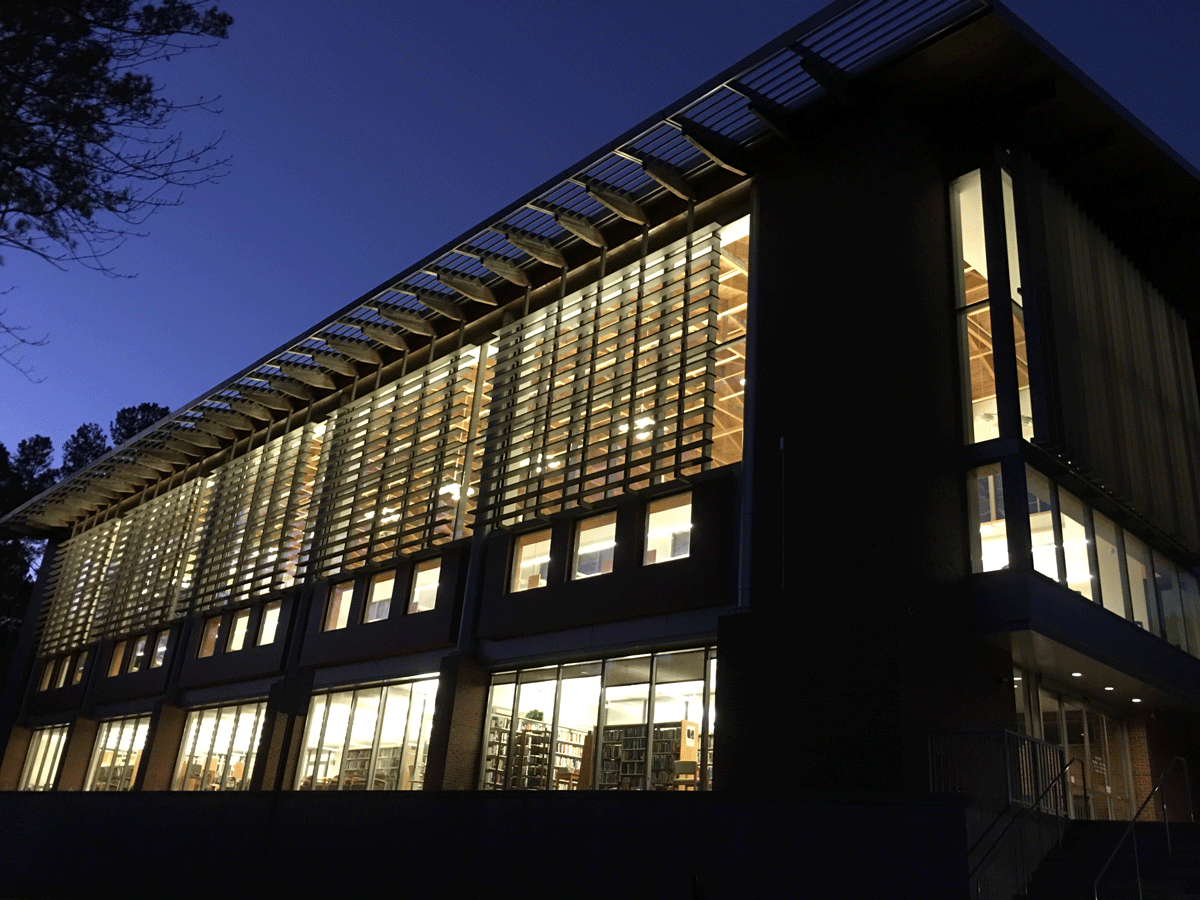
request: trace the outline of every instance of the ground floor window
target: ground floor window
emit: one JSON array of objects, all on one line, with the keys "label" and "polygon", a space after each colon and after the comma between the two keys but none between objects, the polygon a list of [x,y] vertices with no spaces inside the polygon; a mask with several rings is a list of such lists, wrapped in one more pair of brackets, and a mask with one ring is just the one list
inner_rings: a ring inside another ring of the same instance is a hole
[{"label": "ground floor window", "polygon": [[263,724],[266,703],[260,702],[198,710],[189,713],[178,763],[172,785],[173,790],[197,791],[244,790],[248,788]]},{"label": "ground floor window", "polygon": [[96,791],[117,791],[130,790],[136,780],[149,728],[150,715],[104,721],[100,724],[84,789]]},{"label": "ground floor window", "polygon": [[41,791],[53,790],[66,740],[69,726],[63,725],[34,730],[19,784],[19,790]]},{"label": "ground floor window", "polygon": [[715,729],[716,648],[666,652],[501,672],[493,677],[484,738],[481,788],[495,790],[705,790],[712,784],[711,758]]},{"label": "ground floor window", "polygon": [[311,703],[304,749],[296,784],[297,790],[417,790],[423,787],[438,680],[436,676],[427,676],[400,684],[378,685],[316,695]]}]

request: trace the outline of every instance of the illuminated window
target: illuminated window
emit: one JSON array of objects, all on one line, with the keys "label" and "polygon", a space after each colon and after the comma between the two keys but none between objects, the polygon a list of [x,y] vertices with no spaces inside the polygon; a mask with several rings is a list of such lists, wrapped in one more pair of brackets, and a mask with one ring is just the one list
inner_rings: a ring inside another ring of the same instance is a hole
[{"label": "illuminated window", "polygon": [[691,511],[691,493],[684,493],[653,502],[648,506],[646,545],[643,564],[649,565],[688,557],[690,553]]},{"label": "illuminated window", "polygon": [[53,789],[68,731],[69,725],[63,725],[34,730],[19,784],[17,789],[25,791],[44,791]]},{"label": "illuminated window", "polygon": [[257,644],[261,646],[273,643],[275,638],[279,619],[281,601],[275,600],[264,606]]},{"label": "illuminated window", "polygon": [[245,645],[247,629],[249,624],[250,612],[247,608],[236,612],[233,616],[229,635],[226,647],[226,652],[235,652],[241,650]]},{"label": "illuminated window", "polygon": [[347,581],[333,586],[330,593],[322,630],[327,631],[343,629],[347,626],[354,585],[353,581]]},{"label": "illuminated window", "polygon": [[411,682],[317,695],[312,699],[302,760],[297,773],[296,790],[418,790],[423,787],[438,680],[433,676]]},{"label": "illuminated window", "polygon": [[205,620],[200,644],[197,655],[202,658],[211,656],[215,653],[221,618],[220,616],[214,616]]},{"label": "illuminated window", "polygon": [[538,588],[547,585],[550,557],[551,531],[547,529],[516,537],[512,578],[510,590],[516,592]]},{"label": "illuminated window", "polygon": [[371,579],[363,621],[372,622],[386,619],[389,615],[395,580],[395,571],[388,571],[377,574]]},{"label": "illuminated window", "polygon": [[67,677],[71,670],[71,657],[65,656],[59,662],[59,666],[55,682],[55,688],[62,688],[66,683]]},{"label": "illuminated window", "polygon": [[143,634],[135,639],[132,652],[126,669],[127,672],[135,672],[141,669],[146,657],[146,649],[149,638]]},{"label": "illuminated window", "polygon": [[126,646],[126,641],[122,640],[117,642],[114,646],[107,675],[112,678],[120,673]]},{"label": "illuminated window", "polygon": [[131,788],[136,779],[149,727],[150,715],[105,721],[100,725],[84,789],[91,791],[123,791]]},{"label": "illuminated window", "polygon": [[44,661],[41,679],[39,682],[38,691],[46,691],[51,686],[53,675],[55,662],[54,658]]},{"label": "illuminated window", "polygon": [[156,668],[161,667],[164,662],[170,634],[170,629],[166,629],[158,633],[153,653],[150,662],[150,668]]},{"label": "illuminated window", "polygon": [[577,580],[611,572],[616,542],[616,513],[613,512],[583,520],[578,524],[573,568],[571,578]]},{"label": "illuminated window", "polygon": [[82,680],[88,653],[84,650],[79,652],[75,658],[74,671],[71,682],[73,686]]},{"label": "illuminated window", "polygon": [[244,790],[248,788],[265,714],[265,702],[259,702],[189,712],[178,763],[172,785],[173,790],[195,791]]},{"label": "illuminated window", "polygon": [[408,613],[415,613],[435,609],[440,579],[440,558],[435,558],[418,563],[414,568],[412,590],[409,602]]}]

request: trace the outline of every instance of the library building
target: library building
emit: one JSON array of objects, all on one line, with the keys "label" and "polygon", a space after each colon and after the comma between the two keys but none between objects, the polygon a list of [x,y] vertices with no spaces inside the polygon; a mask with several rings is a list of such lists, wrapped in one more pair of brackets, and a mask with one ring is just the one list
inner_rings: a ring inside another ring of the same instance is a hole
[{"label": "library building", "polygon": [[[47,540],[37,587],[0,700],[0,803],[19,833],[5,839],[0,894],[36,897],[93,893],[120,839],[136,872],[174,896],[204,896],[212,885],[188,875],[182,849],[223,837],[222,879],[237,894],[315,897],[385,882],[403,857],[407,888],[468,896],[524,897],[530,879],[643,898],[748,896],[742,873],[756,871],[759,896],[1012,897],[1045,889],[1045,868],[1075,845],[1110,842],[1080,862],[1082,885],[1120,882],[1128,833],[1147,851],[1166,822],[1177,846],[1189,846],[1200,753],[1200,412],[1194,361],[1200,337],[1200,174],[997,0],[853,0],[833,5],[0,520],[5,533]],[[583,860],[620,837],[631,886],[584,877]],[[354,859],[355,875],[318,860]]]}]

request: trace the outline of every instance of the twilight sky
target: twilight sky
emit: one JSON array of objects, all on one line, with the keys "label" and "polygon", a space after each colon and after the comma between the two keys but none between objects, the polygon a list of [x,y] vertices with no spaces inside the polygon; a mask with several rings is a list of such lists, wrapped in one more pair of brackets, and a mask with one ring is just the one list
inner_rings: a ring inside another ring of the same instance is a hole
[{"label": "twilight sky", "polygon": [[[179,101],[220,94],[220,116],[192,113],[177,120],[192,145],[223,132],[222,153],[234,157],[228,177],[188,193],[181,207],[160,212],[108,262],[128,278],[109,278],[76,265],[62,272],[33,257],[7,250],[0,271],[0,306],[6,322],[30,325],[29,337],[49,333],[50,345],[26,353],[42,382],[34,385],[7,366],[0,367],[0,442],[14,451],[19,440],[35,433],[50,435],[57,449],[82,421],[107,424],[120,407],[151,401],[178,408],[630,128],[825,5],[827,0],[714,2],[702,0],[480,2],[355,0],[338,12],[310,0],[230,0],[218,3],[236,18],[227,42],[164,65],[158,80]],[[1200,160],[1200,1],[1183,0],[1011,0],[1007,5],[1194,165]]]}]

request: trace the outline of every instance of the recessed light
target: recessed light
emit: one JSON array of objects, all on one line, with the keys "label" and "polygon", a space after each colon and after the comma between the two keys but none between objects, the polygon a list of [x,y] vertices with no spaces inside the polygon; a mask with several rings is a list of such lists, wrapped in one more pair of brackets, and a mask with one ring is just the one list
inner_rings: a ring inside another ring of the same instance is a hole
[{"label": "recessed light", "polygon": [[1136,703],[1140,703],[1142,699],[1138,698],[1132,698],[1131,702]]},{"label": "recessed light", "polygon": [[1105,686],[1104,689],[1106,691],[1113,691],[1115,687],[1109,686]]},{"label": "recessed light", "polygon": [[1082,673],[1080,672],[1072,672],[1072,677],[1082,677]]}]

